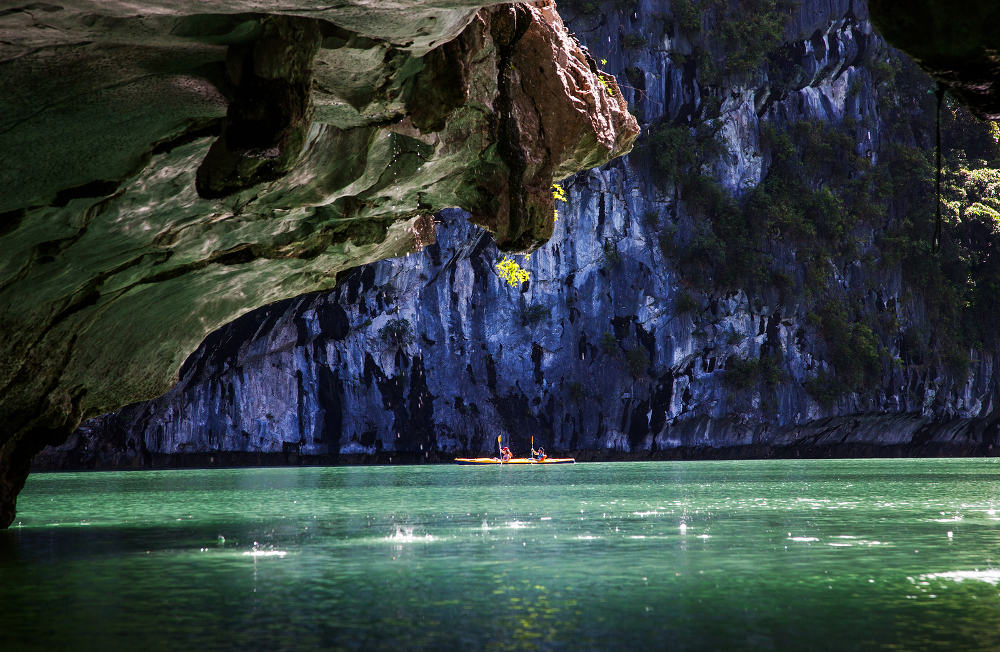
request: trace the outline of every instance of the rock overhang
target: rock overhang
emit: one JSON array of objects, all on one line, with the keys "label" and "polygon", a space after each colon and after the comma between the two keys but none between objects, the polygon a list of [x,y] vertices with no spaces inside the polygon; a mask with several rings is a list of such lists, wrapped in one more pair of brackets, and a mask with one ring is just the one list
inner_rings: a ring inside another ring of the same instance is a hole
[{"label": "rock overhang", "polygon": [[411,251],[434,240],[430,214],[447,207],[463,207],[508,250],[529,251],[552,235],[552,182],[627,152],[639,131],[614,80],[570,37],[551,2],[480,7],[481,3],[381,2],[146,2],[138,15],[135,3],[76,0],[58,5],[39,3],[0,11],[0,72],[8,90],[0,100],[0,149],[8,159],[0,171],[0,303],[3,307],[0,414],[7,429],[0,435],[4,521],[13,517],[12,503],[34,450],[67,434],[80,418],[158,394],[172,383],[182,362],[205,334],[252,308],[297,294],[330,288],[345,269]]},{"label": "rock overhang", "polygon": [[887,41],[913,58],[947,90],[981,119],[1000,121],[1000,11],[1000,4],[992,0],[971,0],[960,4],[939,0],[869,0],[870,18]]}]

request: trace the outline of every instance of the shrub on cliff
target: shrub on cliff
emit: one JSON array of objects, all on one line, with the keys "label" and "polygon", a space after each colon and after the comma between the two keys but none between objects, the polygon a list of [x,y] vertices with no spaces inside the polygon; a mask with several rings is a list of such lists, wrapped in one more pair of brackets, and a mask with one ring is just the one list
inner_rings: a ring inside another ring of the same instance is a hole
[{"label": "shrub on cliff", "polygon": [[698,73],[704,85],[719,86],[729,77],[745,78],[754,75],[762,66],[768,54],[782,43],[786,24],[792,14],[789,3],[782,0],[675,0],[670,7],[681,32],[694,41],[701,41],[696,45],[695,58],[698,63]]},{"label": "shrub on cliff", "polygon": [[405,347],[412,343],[414,338],[413,331],[411,324],[406,318],[398,318],[389,321],[385,326],[378,331],[380,337],[385,344],[391,347]]},{"label": "shrub on cliff", "polygon": [[532,304],[522,308],[521,315],[522,325],[530,327],[536,325],[541,322],[551,318],[551,309],[547,306],[540,304]]},{"label": "shrub on cliff", "polygon": [[880,381],[883,365],[888,357],[888,352],[880,343],[873,330],[868,324],[850,319],[843,304],[832,300],[824,304],[818,315],[812,315],[810,321],[817,326],[826,350],[826,358],[833,366],[835,382],[832,386],[842,393],[860,391],[874,388]]},{"label": "shrub on cliff", "polygon": [[651,362],[649,354],[646,348],[640,345],[636,346],[625,351],[625,357],[626,366],[632,378],[637,378],[647,373]]},{"label": "shrub on cliff", "polygon": [[731,387],[738,390],[746,390],[762,385],[768,388],[773,388],[781,381],[784,375],[781,369],[781,359],[779,355],[771,355],[765,354],[758,358],[741,358],[734,355],[727,357],[723,378],[724,382]]}]

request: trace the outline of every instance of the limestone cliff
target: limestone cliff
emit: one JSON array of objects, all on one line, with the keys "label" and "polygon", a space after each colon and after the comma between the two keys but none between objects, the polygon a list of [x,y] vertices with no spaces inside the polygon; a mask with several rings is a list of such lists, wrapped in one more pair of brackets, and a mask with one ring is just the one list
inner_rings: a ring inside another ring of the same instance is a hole
[{"label": "limestone cliff", "polygon": [[332,286],[346,269],[415,250],[433,241],[432,213],[461,206],[507,250],[529,251],[551,236],[553,222],[551,182],[629,151],[638,129],[615,82],[569,35],[551,2],[483,6],[483,2],[285,2],[73,0],[60,3],[3,4],[0,10],[0,151],[0,320],[0,525],[8,524],[31,457],[41,446],[63,440],[82,419],[167,390],[183,361],[206,334],[254,307]]},{"label": "limestone cliff", "polygon": [[[186,364],[179,386],[160,399],[91,421],[61,450],[48,452],[46,465],[92,466],[330,459],[345,455],[441,459],[456,451],[490,451],[499,433],[521,452],[532,442],[585,457],[650,456],[988,453],[996,442],[996,339],[967,327],[989,322],[994,213],[1000,216],[996,142],[952,105],[944,113],[948,162],[946,220],[941,252],[929,249],[934,213],[933,170],[934,84],[879,38],[859,2],[802,2],[794,9],[764,1],[743,3],[755,14],[691,11],[693,2],[563,3],[560,10],[606,68],[624,73],[623,92],[643,122],[645,136],[633,154],[569,180],[552,241],[521,262],[532,276],[518,289],[503,284],[494,267],[500,255],[486,235],[451,211],[438,216],[438,242],[417,254],[351,271],[335,291],[270,305],[212,334]],[[995,167],[970,162],[991,157]]]}]

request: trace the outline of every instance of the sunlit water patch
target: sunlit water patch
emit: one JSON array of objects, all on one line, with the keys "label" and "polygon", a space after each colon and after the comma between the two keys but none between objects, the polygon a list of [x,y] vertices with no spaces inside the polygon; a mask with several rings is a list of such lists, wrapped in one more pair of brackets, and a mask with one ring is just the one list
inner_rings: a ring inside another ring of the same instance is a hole
[{"label": "sunlit water patch", "polygon": [[14,527],[0,536],[0,649],[123,649],[144,641],[163,649],[708,649],[1000,649],[1000,466],[993,460],[831,460],[803,461],[582,464],[562,467],[488,468],[442,466],[263,469],[34,475],[28,479]]},{"label": "sunlit water patch", "polygon": [[1000,569],[977,570],[959,570],[927,574],[920,577],[923,582],[928,582],[934,580],[947,580],[957,582],[962,582],[968,580],[982,582],[995,586],[1000,582]]}]

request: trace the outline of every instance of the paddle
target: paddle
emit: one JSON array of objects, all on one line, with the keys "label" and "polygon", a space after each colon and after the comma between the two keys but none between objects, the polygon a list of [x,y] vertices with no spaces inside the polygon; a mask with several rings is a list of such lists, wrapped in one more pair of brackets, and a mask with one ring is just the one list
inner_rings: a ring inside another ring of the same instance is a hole
[{"label": "paddle", "polygon": [[498,435],[497,440],[498,444],[499,454],[500,463],[502,464],[503,462],[503,453],[501,443],[501,435]]}]

